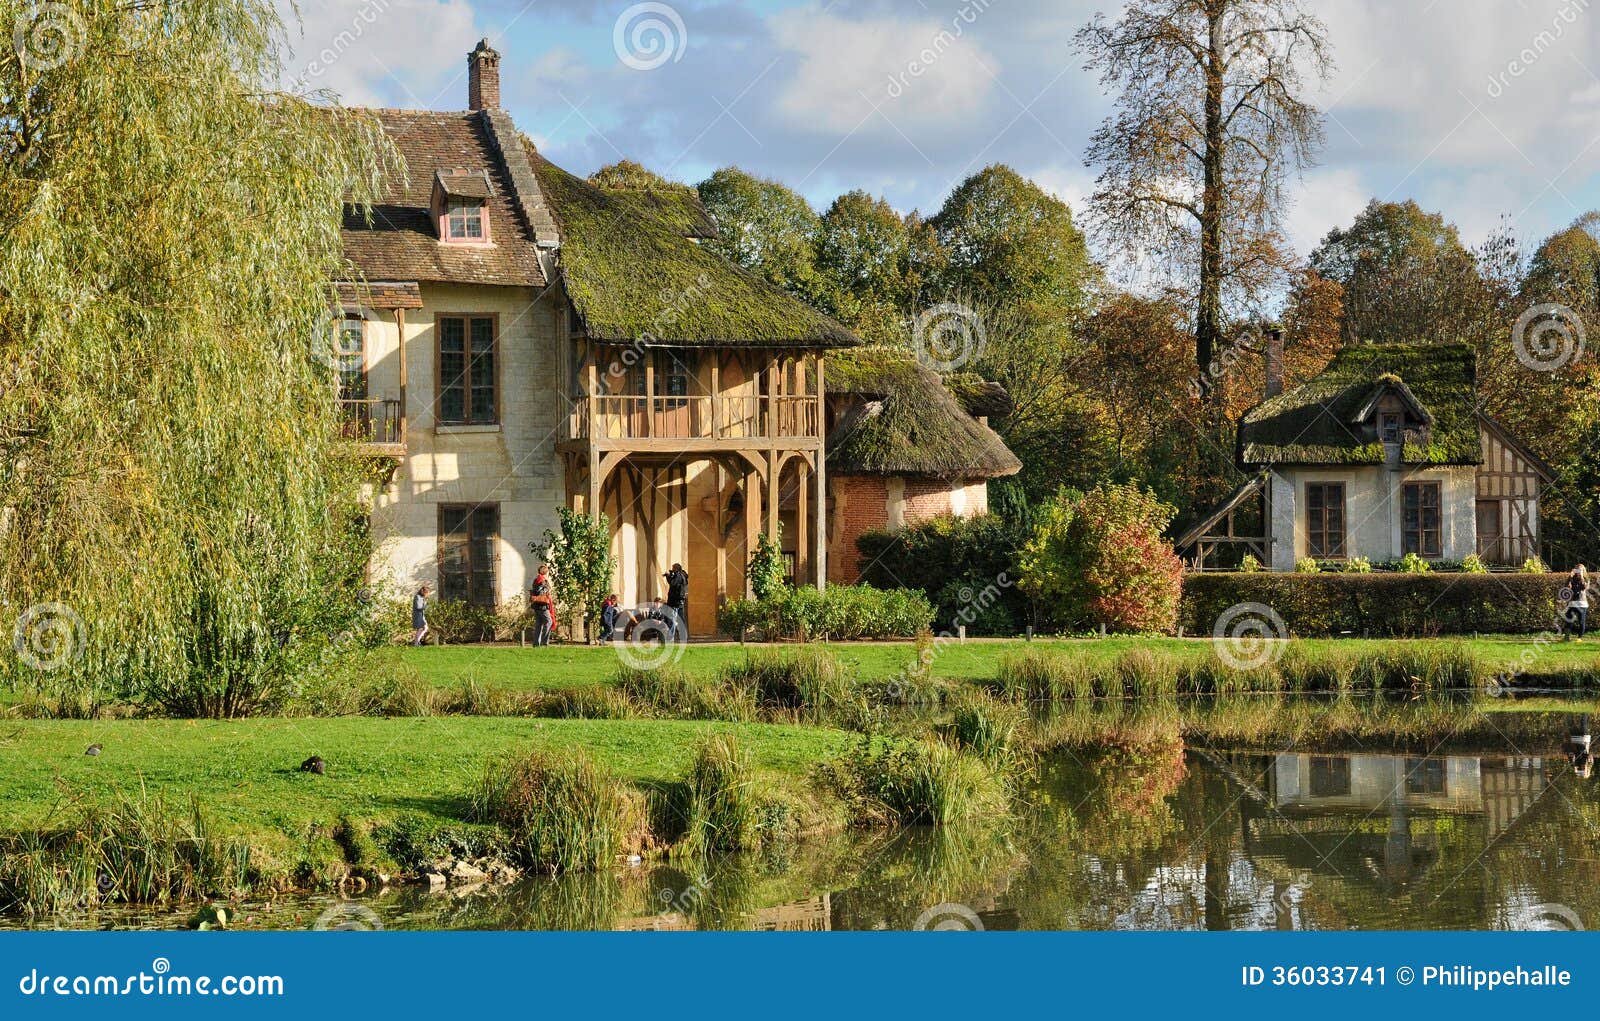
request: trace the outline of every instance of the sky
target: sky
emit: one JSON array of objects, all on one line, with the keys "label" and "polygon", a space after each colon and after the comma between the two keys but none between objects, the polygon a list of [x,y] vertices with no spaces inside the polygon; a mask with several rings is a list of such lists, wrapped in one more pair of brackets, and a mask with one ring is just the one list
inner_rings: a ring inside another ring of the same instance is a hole
[{"label": "sky", "polygon": [[[485,36],[502,55],[502,104],[549,159],[579,174],[625,157],[690,184],[731,163],[792,186],[821,210],[843,191],[860,188],[885,197],[896,209],[934,211],[961,179],[991,163],[1006,163],[1082,211],[1095,176],[1082,160],[1089,137],[1112,106],[1072,45],[1075,32],[1098,11],[1115,18],[1122,5],[1104,0],[698,0],[304,0],[290,29],[293,75],[351,105],[457,110],[466,108],[466,53]],[[1458,226],[1467,243],[1477,243],[1506,219],[1530,246],[1600,203],[1600,0],[1311,0],[1330,34],[1338,69],[1307,94],[1326,114],[1326,142],[1316,165],[1295,182],[1286,225],[1297,250],[1304,257],[1330,228],[1348,224],[1369,199],[1414,200]]]}]

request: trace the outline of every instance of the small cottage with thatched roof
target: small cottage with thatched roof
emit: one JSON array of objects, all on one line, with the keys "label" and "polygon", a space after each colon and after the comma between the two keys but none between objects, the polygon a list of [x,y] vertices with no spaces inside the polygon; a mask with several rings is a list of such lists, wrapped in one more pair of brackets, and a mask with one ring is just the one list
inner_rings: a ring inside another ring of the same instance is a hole
[{"label": "small cottage with thatched roof", "polygon": [[855,540],[868,531],[896,529],[941,515],[972,516],[987,511],[987,480],[1015,474],[1022,465],[987,423],[987,416],[1008,414],[1011,403],[1003,388],[969,373],[944,379],[905,350],[873,346],[840,352],[831,359],[828,384],[829,580],[848,584],[859,580],[861,566]]},{"label": "small cottage with thatched roof", "polygon": [[[1474,553],[1490,565],[1513,566],[1538,553],[1541,491],[1552,479],[1550,469],[1479,407],[1473,352],[1463,345],[1359,344],[1344,347],[1323,371],[1297,388],[1275,394],[1274,359],[1269,351],[1268,399],[1244,415],[1239,430],[1240,464],[1258,474],[1225,504],[1178,541],[1181,549],[1196,550],[1196,566],[1205,569],[1208,552],[1227,542],[1259,543],[1262,561],[1275,570],[1292,570],[1300,557],[1333,562],[1360,556],[1379,563],[1414,554],[1430,560],[1457,562]],[[1264,501],[1265,536],[1217,535],[1218,526],[1253,494]]]}]

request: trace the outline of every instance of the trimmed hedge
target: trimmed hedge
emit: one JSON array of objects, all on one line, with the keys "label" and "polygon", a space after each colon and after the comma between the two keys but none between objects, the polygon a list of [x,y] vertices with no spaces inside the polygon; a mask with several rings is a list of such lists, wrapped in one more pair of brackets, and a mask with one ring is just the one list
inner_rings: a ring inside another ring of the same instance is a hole
[{"label": "trimmed hedge", "polygon": [[1481,633],[1521,634],[1548,631],[1558,626],[1557,595],[1565,579],[1560,575],[1516,573],[1342,574],[1220,573],[1186,575],[1179,620],[1187,635],[1209,635],[1226,610],[1243,603],[1259,603],[1273,608],[1293,635],[1312,636],[1349,632],[1359,635],[1407,637]]},{"label": "trimmed hedge", "polygon": [[829,585],[824,593],[810,587],[783,590],[779,595],[765,600],[741,599],[726,603],[718,612],[718,628],[722,633],[736,637],[749,627],[759,630],[767,640],[791,639],[836,640],[911,638],[931,626],[936,611],[922,592],[910,589],[880,589],[867,585]]}]

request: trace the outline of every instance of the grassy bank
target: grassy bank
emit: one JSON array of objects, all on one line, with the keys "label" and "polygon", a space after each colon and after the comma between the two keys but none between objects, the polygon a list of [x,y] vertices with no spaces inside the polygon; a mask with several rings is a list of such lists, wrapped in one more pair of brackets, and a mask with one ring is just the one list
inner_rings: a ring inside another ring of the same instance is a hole
[{"label": "grassy bank", "polygon": [[[614,648],[561,646],[539,649],[494,645],[395,650],[391,655],[397,667],[413,670],[431,685],[450,690],[469,683],[514,690],[556,690],[609,685],[617,673],[620,658]],[[985,683],[997,680],[1004,657],[1031,651],[1066,656],[1090,666],[1110,663],[1129,651],[1142,650],[1198,661],[1216,658],[1215,643],[1208,639],[1110,637],[1101,639],[971,640],[961,645],[953,641],[937,643],[928,672],[933,681]],[[1600,658],[1600,643],[1536,641],[1526,636],[1426,640],[1296,639],[1285,644],[1313,657],[1330,653],[1367,654],[1446,641],[1462,647],[1496,671],[1514,662],[1534,676],[1595,669]],[[864,643],[829,644],[849,673],[862,681],[890,681],[902,676],[915,659],[915,647],[910,642]],[[704,676],[743,661],[750,649],[734,644],[696,644],[686,647],[677,665],[686,672]]]}]

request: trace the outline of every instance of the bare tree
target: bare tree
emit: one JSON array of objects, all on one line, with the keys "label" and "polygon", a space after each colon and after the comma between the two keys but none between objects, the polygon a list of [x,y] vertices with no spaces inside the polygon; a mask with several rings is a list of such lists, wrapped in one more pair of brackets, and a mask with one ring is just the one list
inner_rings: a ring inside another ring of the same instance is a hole
[{"label": "bare tree", "polygon": [[1155,258],[1196,288],[1195,343],[1202,393],[1209,393],[1210,368],[1224,335],[1226,298],[1249,299],[1279,277],[1291,260],[1280,232],[1286,175],[1310,165],[1322,140],[1321,112],[1300,98],[1306,70],[1324,81],[1334,68],[1325,28],[1295,0],[1133,0],[1118,22],[1097,14],[1076,36],[1079,48],[1108,91],[1118,93],[1116,110],[1093,135],[1086,160],[1101,169],[1092,203],[1092,226],[1101,239],[1124,253]]}]

